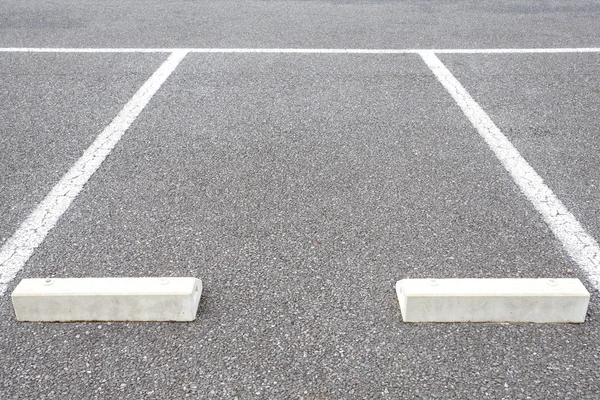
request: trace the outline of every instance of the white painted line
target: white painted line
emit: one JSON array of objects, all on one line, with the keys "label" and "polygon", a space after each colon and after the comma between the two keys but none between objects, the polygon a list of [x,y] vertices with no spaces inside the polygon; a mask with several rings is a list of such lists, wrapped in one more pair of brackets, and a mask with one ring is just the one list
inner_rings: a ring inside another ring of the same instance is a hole
[{"label": "white painted line", "polygon": [[414,54],[419,53],[415,50],[409,49],[327,49],[292,48],[291,48],[195,48],[190,50],[190,52],[197,53],[270,53],[280,53],[284,54],[288,53],[295,54]]},{"label": "white painted line", "polygon": [[126,131],[166,80],[186,55],[187,51],[181,50],[172,53],[166,60],[141,87],[125,105],[119,113],[86,150],[70,169],[61,179],[0,249],[0,296],[4,294],[8,284],[16,275],[33,253],[36,248],[42,243],[48,233],[56,224],[86,183],[110,153]]},{"label": "white painted line", "polygon": [[525,54],[532,53],[530,54],[549,53],[595,53],[600,52],[600,48],[525,48],[521,49],[517,48],[512,49],[450,49],[428,50],[422,50],[418,52],[432,51],[439,54],[443,53],[450,54]]},{"label": "white painted line", "polygon": [[152,48],[0,48],[0,52],[48,53],[156,53],[182,51],[186,51],[190,53],[286,53],[309,54],[417,54],[420,50],[406,49],[314,49],[292,48],[184,48],[180,49]]},{"label": "white painted line", "polygon": [[578,279],[405,279],[397,282],[396,289],[402,317],[405,322],[501,322],[524,323],[584,323],[589,302],[590,294]]},{"label": "white painted line", "polygon": [[423,52],[427,52],[451,54],[515,54],[538,53],[600,53],[600,48],[551,48],[479,49],[359,49],[295,48],[171,48],[173,49],[165,48],[24,48],[12,47],[10,48],[0,48],[0,52],[50,53],[159,53],[185,51],[192,53],[278,53],[283,54],[287,53],[298,54],[419,54]]},{"label": "white painted line", "polygon": [[147,48],[21,48],[14,47],[10,48],[0,48],[0,52],[34,53],[173,53],[179,51],[188,51],[184,49]]},{"label": "white painted line", "polygon": [[11,296],[16,316],[19,321],[51,322],[56,321],[64,322],[71,321],[193,321],[196,317],[202,290],[202,282],[194,278],[78,278],[56,279],[24,279],[17,286]]},{"label": "white painted line", "polygon": [[440,82],[447,90],[512,177],[514,181],[540,214],[560,241],[568,254],[587,274],[591,283],[596,289],[600,289],[600,247],[596,241],[582,226],[552,191],[489,117],[433,52],[423,51],[420,55]]}]

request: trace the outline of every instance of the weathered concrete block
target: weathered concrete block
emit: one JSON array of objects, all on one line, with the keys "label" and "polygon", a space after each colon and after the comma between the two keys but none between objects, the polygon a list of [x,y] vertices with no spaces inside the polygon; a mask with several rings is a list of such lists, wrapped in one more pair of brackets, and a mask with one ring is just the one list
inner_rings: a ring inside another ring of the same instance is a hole
[{"label": "weathered concrete block", "polygon": [[77,278],[55,279],[25,279],[20,282],[11,295],[18,321],[191,321],[195,319],[202,290],[202,283],[199,279],[178,277],[176,278]]},{"label": "weathered concrete block", "polygon": [[407,322],[494,322],[549,323],[583,323],[586,315],[590,294],[578,279],[405,279],[397,282],[396,289],[403,320]]}]

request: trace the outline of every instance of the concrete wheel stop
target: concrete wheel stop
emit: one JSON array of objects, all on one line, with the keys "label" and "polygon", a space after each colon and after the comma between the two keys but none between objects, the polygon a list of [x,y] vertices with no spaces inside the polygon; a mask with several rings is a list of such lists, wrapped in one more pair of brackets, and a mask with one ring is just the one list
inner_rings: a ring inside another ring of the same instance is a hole
[{"label": "concrete wheel stop", "polygon": [[140,278],[101,278],[23,279],[11,294],[14,309],[18,321],[45,322],[107,321],[191,321],[195,320],[202,291],[202,283],[199,279],[188,277],[144,277]]},{"label": "concrete wheel stop", "polygon": [[584,323],[587,311],[590,295],[580,280],[576,279],[404,279],[397,282],[396,290],[402,316],[404,322],[477,322],[500,323]]}]

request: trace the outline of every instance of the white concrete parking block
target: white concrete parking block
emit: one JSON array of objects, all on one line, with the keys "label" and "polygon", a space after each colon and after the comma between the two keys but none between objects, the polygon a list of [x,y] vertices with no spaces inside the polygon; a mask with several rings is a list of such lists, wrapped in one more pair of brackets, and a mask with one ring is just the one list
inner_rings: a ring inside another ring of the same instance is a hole
[{"label": "white concrete parking block", "polygon": [[196,317],[202,290],[202,282],[198,279],[186,277],[168,278],[146,278],[77,278],[55,279],[25,279],[20,282],[11,295],[16,315],[19,321],[58,321],[62,322],[73,321],[193,321]]},{"label": "white concrete parking block", "polygon": [[407,322],[502,322],[525,323],[583,323],[586,315],[590,294],[578,279],[405,279],[397,282],[396,289],[403,320]]}]

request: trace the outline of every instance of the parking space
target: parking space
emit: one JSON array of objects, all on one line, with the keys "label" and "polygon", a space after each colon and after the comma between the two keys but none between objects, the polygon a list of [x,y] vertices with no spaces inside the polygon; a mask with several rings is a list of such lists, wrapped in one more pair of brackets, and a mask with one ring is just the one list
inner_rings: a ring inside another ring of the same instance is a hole
[{"label": "parking space", "polygon": [[[406,277],[586,277],[567,256],[559,242],[452,99],[418,55],[278,54],[188,54],[141,114],[8,289],[25,276],[199,276],[206,284],[197,321],[189,324],[83,324],[17,324],[7,295],[0,300],[1,375],[8,398],[39,397],[40,389],[49,398],[179,398],[183,397],[248,398],[586,398],[597,394],[599,327],[597,294],[593,296],[586,324],[557,326],[516,325],[402,324],[393,286],[396,280]],[[510,111],[496,115],[492,103],[506,94],[481,92],[474,79],[480,62],[489,62],[492,56],[439,56],[504,131]],[[515,142],[527,157],[541,153],[537,147]],[[593,134],[593,118],[582,117],[585,134]],[[493,79],[513,75],[506,64]],[[150,73],[158,66],[140,57],[137,65],[147,65]],[[597,103],[581,101],[588,111]],[[593,163],[593,155],[581,161]]]},{"label": "parking space", "polygon": [[[73,0],[9,0],[0,3],[0,399],[276,398],[287,399],[600,399],[600,172],[598,134],[600,123],[600,4],[594,0],[528,2],[519,0],[439,1],[387,1]],[[580,278],[592,295],[585,323],[573,325],[493,324],[414,324],[402,322],[394,286],[400,278]],[[128,276],[194,276],[205,284],[196,321],[189,323],[17,323],[9,295],[21,279],[33,277],[123,277]]]},{"label": "parking space", "polygon": [[[141,275],[163,270],[166,262],[181,266],[192,254],[225,255],[228,247],[268,239],[274,246],[295,244],[338,246],[389,258],[385,264],[404,259],[411,273],[463,277],[477,267],[479,274],[491,276],[535,276],[566,273],[560,250],[546,227],[463,116],[418,56],[326,55],[218,55],[190,54],[172,75],[91,182],[77,202],[82,208],[72,216],[83,219],[64,223],[65,233],[86,250],[72,252],[76,271],[47,269],[66,265],[70,252],[61,252],[49,241],[42,268],[47,273],[87,275],[90,261],[98,265],[92,269],[102,276],[102,265],[117,267],[127,257],[141,261]],[[365,242],[360,250],[344,240],[348,236]],[[385,241],[378,250],[362,248],[374,244],[380,236]],[[298,249],[279,249],[282,255],[302,252]],[[59,247],[69,238],[63,235],[55,244]],[[542,250],[533,243],[548,243]],[[200,262],[190,263],[200,269]],[[533,270],[523,267],[533,263]]]},{"label": "parking space", "polygon": [[0,161],[1,190],[0,195],[0,245],[11,236],[19,225],[120,110],[123,105],[160,64],[163,55],[91,54],[38,54],[4,53],[0,56],[0,75],[10,78],[0,80],[0,147],[2,154]]}]

